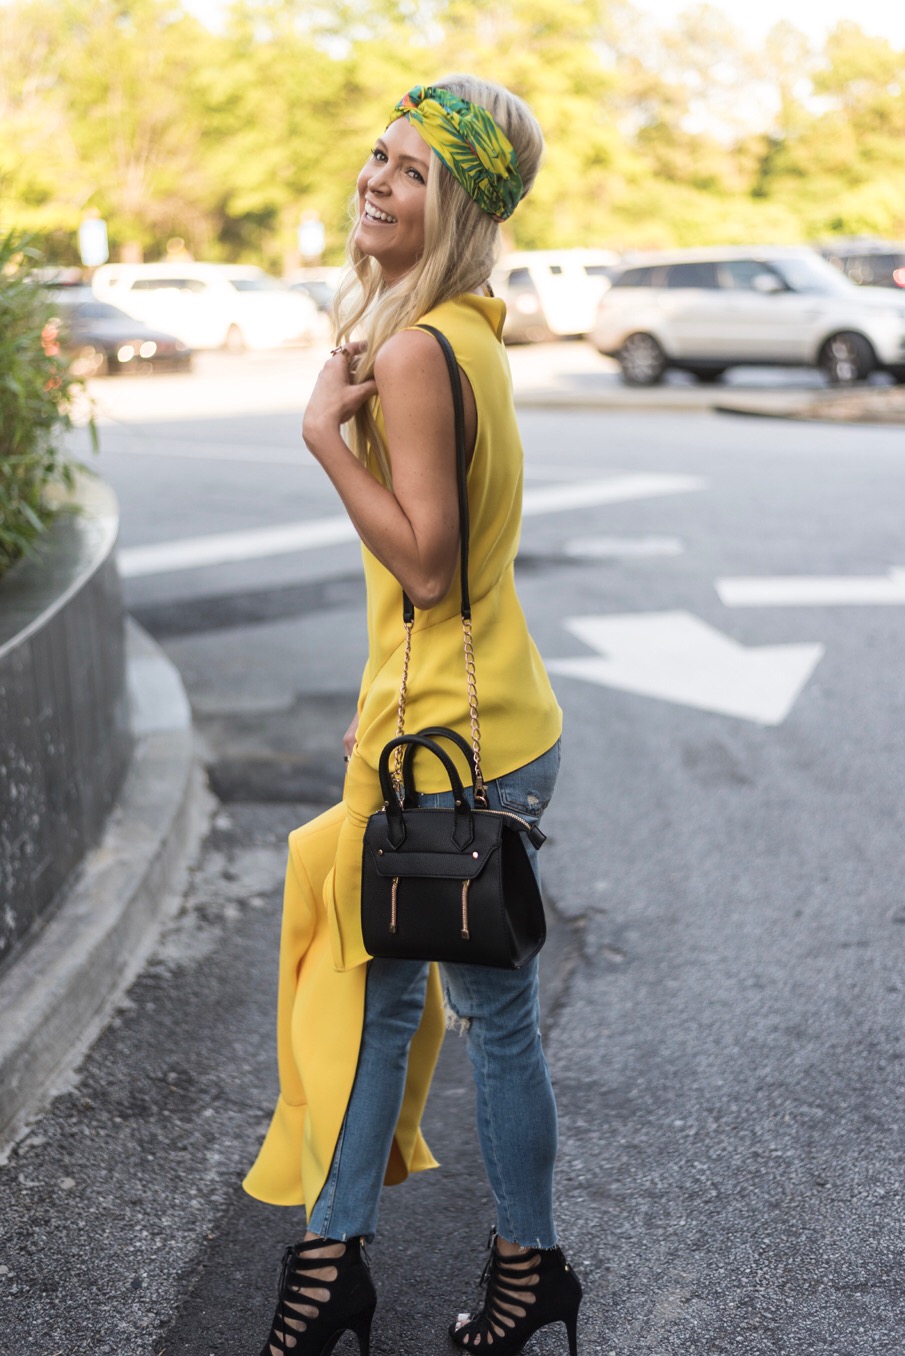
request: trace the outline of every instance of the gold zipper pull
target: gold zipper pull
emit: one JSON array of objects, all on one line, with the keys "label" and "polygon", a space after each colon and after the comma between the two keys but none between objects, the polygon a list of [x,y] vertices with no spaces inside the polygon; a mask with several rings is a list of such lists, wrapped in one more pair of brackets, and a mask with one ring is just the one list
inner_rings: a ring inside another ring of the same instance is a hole
[{"label": "gold zipper pull", "polygon": [[389,931],[394,935],[397,931],[397,894],[399,881],[399,877],[394,877],[392,882],[391,899],[391,914]]},{"label": "gold zipper pull", "polygon": [[467,879],[463,882],[461,899],[462,907],[462,913],[460,937],[464,940],[470,940],[470,934],[468,926],[468,913],[467,909],[468,895],[469,888],[471,883],[471,879]]}]

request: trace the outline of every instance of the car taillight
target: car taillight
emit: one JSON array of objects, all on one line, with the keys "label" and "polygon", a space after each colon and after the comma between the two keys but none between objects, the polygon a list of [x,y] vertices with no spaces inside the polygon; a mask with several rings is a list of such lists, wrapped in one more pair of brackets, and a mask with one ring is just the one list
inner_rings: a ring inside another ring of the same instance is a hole
[{"label": "car taillight", "polygon": [[905,288],[905,267],[894,270],[893,275],[893,280],[897,286]]}]

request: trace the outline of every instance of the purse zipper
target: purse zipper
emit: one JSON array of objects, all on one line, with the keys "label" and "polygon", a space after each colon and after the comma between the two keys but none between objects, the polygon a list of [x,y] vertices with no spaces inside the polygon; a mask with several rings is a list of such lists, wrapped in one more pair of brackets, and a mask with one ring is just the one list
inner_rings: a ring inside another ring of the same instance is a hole
[{"label": "purse zipper", "polygon": [[[472,813],[489,814],[510,819],[515,821],[522,826],[525,831],[529,833],[534,829],[538,829],[537,825],[511,811],[480,807],[473,807]],[[416,807],[421,813],[428,812],[442,812],[449,813],[450,807],[432,806],[430,807]],[[380,811],[385,813],[385,807]]]},{"label": "purse zipper", "polygon": [[461,928],[460,935],[463,940],[470,940],[470,933],[468,925],[468,895],[471,879],[468,878],[463,881],[461,899],[462,911]]}]

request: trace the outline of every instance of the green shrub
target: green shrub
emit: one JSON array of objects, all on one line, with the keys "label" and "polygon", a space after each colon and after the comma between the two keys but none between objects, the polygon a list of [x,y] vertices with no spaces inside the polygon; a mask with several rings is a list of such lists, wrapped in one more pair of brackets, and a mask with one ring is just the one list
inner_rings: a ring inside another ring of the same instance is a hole
[{"label": "green shrub", "polygon": [[71,376],[48,325],[52,307],[31,275],[41,256],[25,241],[11,233],[0,237],[0,576],[40,538],[54,512],[53,494],[72,487],[76,467],[64,449],[64,435],[71,426],[72,400],[83,391],[82,384]]}]

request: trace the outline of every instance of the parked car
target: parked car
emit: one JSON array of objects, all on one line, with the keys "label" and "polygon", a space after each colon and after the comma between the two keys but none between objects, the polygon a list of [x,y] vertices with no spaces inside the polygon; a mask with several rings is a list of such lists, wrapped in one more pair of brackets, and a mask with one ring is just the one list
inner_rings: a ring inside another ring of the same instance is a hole
[{"label": "parked car", "polygon": [[657,383],[669,368],[685,370],[708,382],[716,379],[735,365],[817,366],[834,385],[862,381],[875,369],[890,372],[897,381],[905,381],[905,299],[883,292],[857,288],[814,251],[804,247],[767,247],[760,249],[731,248],[673,252],[629,260],[600,301],[590,339],[601,353],[618,358],[625,382],[640,387]]},{"label": "parked car", "polygon": [[153,329],[110,304],[99,300],[87,285],[52,288],[49,293],[54,309],[54,315],[45,331],[46,342],[59,344],[62,353],[68,356],[73,374],[84,378],[107,374],[144,371],[190,371],[193,351],[176,336]]},{"label": "parked car", "polygon": [[333,312],[333,302],[339,282],[342,270],[335,267],[318,269],[314,268],[299,269],[287,276],[286,282],[290,290],[310,296],[320,311],[332,320]]},{"label": "parked car", "polygon": [[291,273],[285,280],[286,284],[291,292],[310,299],[317,308],[318,326],[317,339],[323,343],[332,343],[334,332],[334,301],[342,270],[338,268],[308,268]]},{"label": "parked car", "polygon": [[858,285],[905,289],[905,243],[872,240],[839,242],[823,247],[821,251],[824,257],[854,283]]},{"label": "parked car", "polygon": [[291,291],[285,284],[254,267],[178,261],[173,263],[107,264],[96,269],[91,285],[99,298],[121,307],[129,314],[175,334],[193,348],[210,349],[225,348],[233,352],[315,342],[321,337],[322,322],[312,298]]},{"label": "parked car", "polygon": [[554,338],[586,335],[593,324],[597,301],[609,284],[610,277],[619,264],[619,256],[611,250],[567,250],[514,252],[504,258],[492,275],[491,284],[495,293],[506,302],[507,312],[503,338],[510,343],[543,341]]}]

